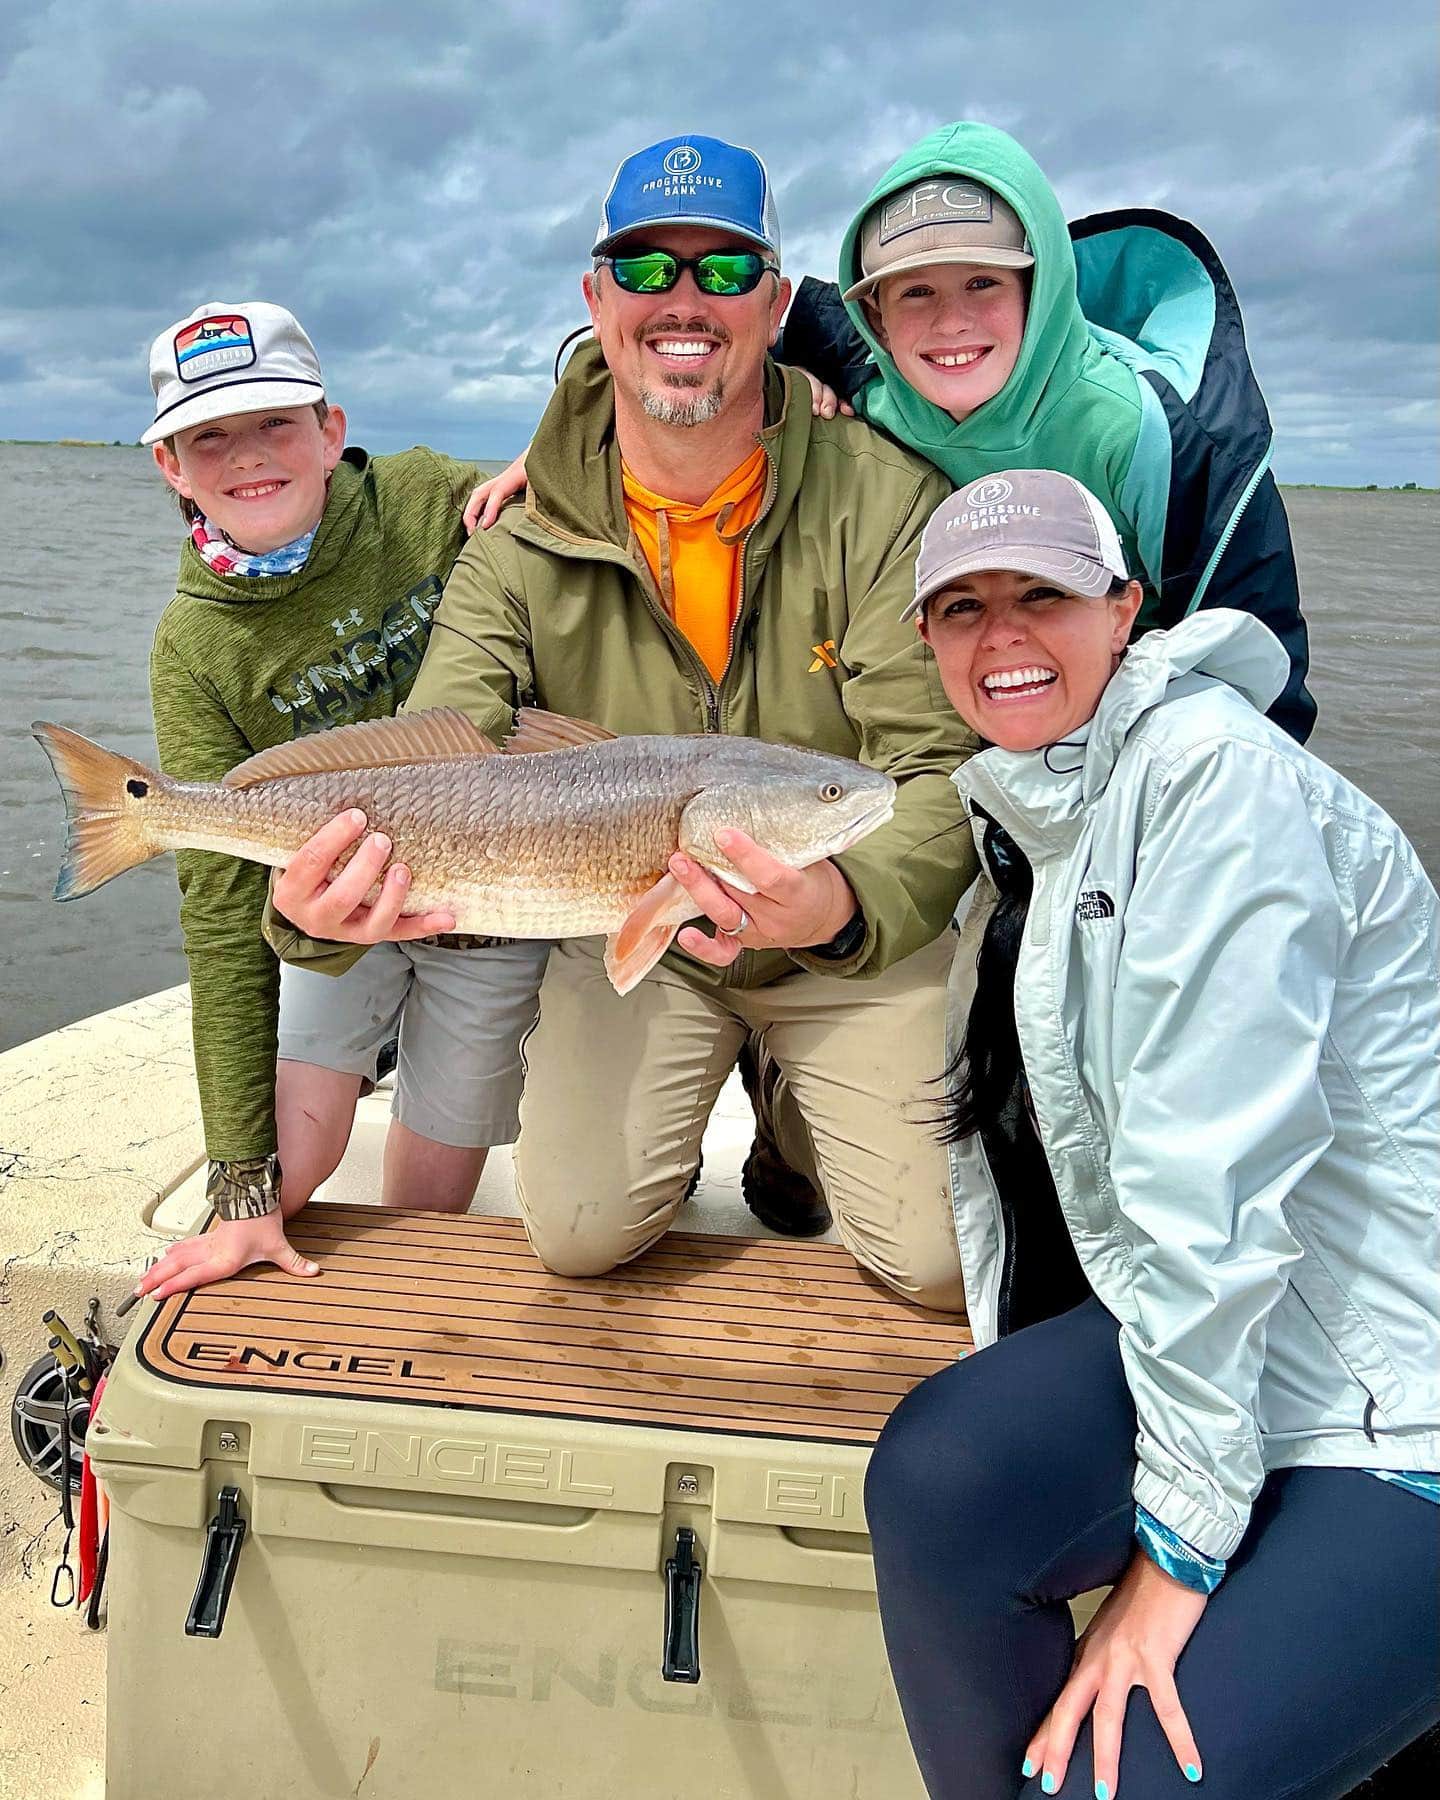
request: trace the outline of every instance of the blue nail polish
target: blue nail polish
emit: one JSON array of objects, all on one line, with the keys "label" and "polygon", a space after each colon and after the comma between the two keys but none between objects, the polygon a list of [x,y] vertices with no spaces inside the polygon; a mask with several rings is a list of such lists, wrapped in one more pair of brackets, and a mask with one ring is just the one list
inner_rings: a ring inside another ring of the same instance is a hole
[{"label": "blue nail polish", "polygon": [[1032,1760],[1027,1756],[1022,1763],[1022,1777],[1029,1779],[1033,1777],[1035,1773],[1035,1767]]},{"label": "blue nail polish", "polygon": [[1109,1800],[1109,1792],[1108,1785],[1102,1780],[1098,1780],[1094,1786],[1095,1800]]},{"label": "blue nail polish", "polygon": [[1201,1779],[1201,1773],[1198,1767],[1192,1763],[1185,1765],[1184,1772],[1187,1781],[1194,1783],[1198,1783]]},{"label": "blue nail polish", "polygon": [[1050,1771],[1046,1770],[1042,1776],[1041,1784],[1042,1792],[1047,1795],[1052,1795],[1056,1793],[1058,1785],[1056,1778]]}]

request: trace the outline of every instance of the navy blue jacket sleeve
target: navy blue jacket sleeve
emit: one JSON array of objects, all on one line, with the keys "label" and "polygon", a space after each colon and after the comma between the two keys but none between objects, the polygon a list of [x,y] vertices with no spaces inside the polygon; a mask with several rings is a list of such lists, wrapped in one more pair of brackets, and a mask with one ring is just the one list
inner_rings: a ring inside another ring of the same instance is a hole
[{"label": "navy blue jacket sleeve", "polygon": [[1257,486],[1203,596],[1201,608],[1228,607],[1255,615],[1277,636],[1290,658],[1290,674],[1283,693],[1269,710],[1269,718],[1302,745],[1308,739],[1316,719],[1316,704],[1305,685],[1309,667],[1307,626],[1301,612],[1298,577],[1288,521],[1280,491],[1268,470]]},{"label": "navy blue jacket sleeve", "polygon": [[808,276],[802,280],[790,306],[779,342],[772,352],[774,359],[804,369],[833,388],[842,400],[853,402],[855,396],[876,375],[869,348],[845,308],[838,285]]}]

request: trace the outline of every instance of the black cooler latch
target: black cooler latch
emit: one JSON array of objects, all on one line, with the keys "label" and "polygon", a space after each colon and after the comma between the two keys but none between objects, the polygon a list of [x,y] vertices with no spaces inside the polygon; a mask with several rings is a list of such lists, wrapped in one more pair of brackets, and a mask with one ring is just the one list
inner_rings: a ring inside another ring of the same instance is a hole
[{"label": "black cooler latch", "polygon": [[666,1681],[695,1684],[700,1681],[699,1640],[700,1587],[703,1571],[694,1554],[696,1540],[694,1531],[688,1527],[679,1527],[676,1534],[675,1554],[665,1563],[665,1615],[662,1675]]},{"label": "black cooler latch", "polygon": [[185,1635],[216,1638],[221,1634],[247,1526],[238,1509],[239,1491],[235,1486],[225,1486],[220,1489],[218,1513],[208,1524],[204,1557],[197,1587],[185,1625]]}]

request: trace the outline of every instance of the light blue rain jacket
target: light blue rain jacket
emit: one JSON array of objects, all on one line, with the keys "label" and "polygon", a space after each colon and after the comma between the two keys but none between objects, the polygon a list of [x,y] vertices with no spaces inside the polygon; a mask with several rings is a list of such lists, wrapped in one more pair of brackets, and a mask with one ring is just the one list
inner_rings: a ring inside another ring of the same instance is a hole
[{"label": "light blue rain jacket", "polygon": [[[1135,1501],[1204,1555],[1226,1560],[1237,1547],[1267,1469],[1299,1465],[1440,1470],[1440,935],[1436,894],[1400,828],[1371,800],[1262,716],[1288,675],[1283,648],[1256,618],[1217,608],[1134,643],[1076,742],[1025,754],[990,748],[955,772],[959,793],[1009,831],[1034,868],[1034,892],[1015,980],[1017,1025],[1037,1122],[1074,1246],[1093,1289],[1119,1323],[1122,1358],[1138,1415]],[[1001,1206],[978,1137],[954,1151],[957,1220],[976,1344],[993,1340],[1005,1247]],[[957,953],[952,1020],[963,1020],[986,905],[974,905]]]}]

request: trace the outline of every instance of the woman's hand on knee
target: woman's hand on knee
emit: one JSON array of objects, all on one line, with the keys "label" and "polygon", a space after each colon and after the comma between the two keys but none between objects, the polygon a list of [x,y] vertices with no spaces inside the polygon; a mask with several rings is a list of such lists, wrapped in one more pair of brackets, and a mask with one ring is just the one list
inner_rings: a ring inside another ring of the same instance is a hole
[{"label": "woman's hand on knee", "polygon": [[1070,1677],[1027,1749],[1023,1775],[1041,1775],[1042,1793],[1056,1793],[1064,1782],[1076,1738],[1087,1714],[1093,1714],[1094,1790],[1098,1800],[1115,1800],[1119,1787],[1119,1768],[1125,1715],[1131,1689],[1144,1688],[1178,1764],[1190,1781],[1199,1781],[1202,1763],[1176,1688],[1174,1672],[1179,1657],[1204,1612],[1207,1598],[1170,1577],[1137,1548],[1124,1576],[1108,1596],[1077,1645]]},{"label": "woman's hand on knee", "polygon": [[254,1263],[273,1263],[288,1275],[318,1276],[320,1267],[297,1251],[286,1238],[283,1215],[277,1211],[258,1217],[221,1222],[211,1231],[173,1245],[141,1278],[135,1293],[159,1299],[230,1277]]}]

